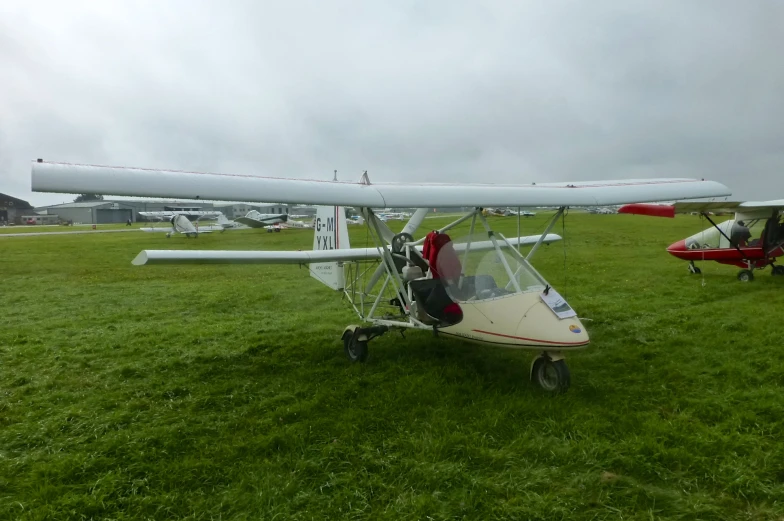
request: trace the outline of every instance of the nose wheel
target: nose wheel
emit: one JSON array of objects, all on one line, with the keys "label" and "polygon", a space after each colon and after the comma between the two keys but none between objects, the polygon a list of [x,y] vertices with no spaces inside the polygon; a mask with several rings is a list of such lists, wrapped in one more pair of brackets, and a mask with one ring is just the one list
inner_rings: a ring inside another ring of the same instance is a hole
[{"label": "nose wheel", "polygon": [[570,385],[570,373],[565,360],[557,356],[553,356],[547,353],[543,353],[533,361],[531,368],[531,381],[547,392],[557,394],[566,392]]},{"label": "nose wheel", "polygon": [[688,271],[692,274],[701,274],[701,272],[700,268],[695,265],[693,261],[691,261],[688,266]]}]

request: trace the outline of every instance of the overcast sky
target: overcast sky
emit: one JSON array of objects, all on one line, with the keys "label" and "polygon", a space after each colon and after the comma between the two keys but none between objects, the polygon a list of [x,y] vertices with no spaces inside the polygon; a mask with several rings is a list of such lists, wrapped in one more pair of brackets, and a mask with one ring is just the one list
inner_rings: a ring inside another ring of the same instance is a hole
[{"label": "overcast sky", "polygon": [[31,193],[29,160],[39,157],[57,161],[330,179],[335,168],[341,180],[357,180],[366,168],[372,181],[507,182],[562,181],[635,177],[703,177],[724,182],[741,199],[784,198],[784,2],[779,0],[601,1],[501,1],[461,2],[437,0],[317,1],[148,1],[120,2],[27,0],[0,3],[0,191],[43,205],[70,199],[63,195]]}]

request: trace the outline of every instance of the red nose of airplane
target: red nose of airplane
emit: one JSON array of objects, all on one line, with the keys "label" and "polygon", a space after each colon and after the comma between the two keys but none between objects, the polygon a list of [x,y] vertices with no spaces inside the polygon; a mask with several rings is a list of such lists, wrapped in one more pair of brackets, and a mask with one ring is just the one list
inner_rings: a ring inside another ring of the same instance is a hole
[{"label": "red nose of airplane", "polygon": [[683,253],[688,251],[686,244],[686,239],[681,240],[676,242],[667,247],[667,252],[677,257],[682,258]]}]

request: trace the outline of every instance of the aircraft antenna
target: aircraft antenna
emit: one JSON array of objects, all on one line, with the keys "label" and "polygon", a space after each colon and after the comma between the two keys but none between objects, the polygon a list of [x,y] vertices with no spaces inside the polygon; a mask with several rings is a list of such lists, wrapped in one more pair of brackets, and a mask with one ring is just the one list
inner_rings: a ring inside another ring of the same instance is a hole
[{"label": "aircraft antenna", "polygon": [[335,169],[334,171],[333,182],[337,182],[338,181],[337,176],[337,170]]},{"label": "aircraft antenna", "polygon": [[369,185],[371,184],[368,175],[367,170],[365,170],[360,180],[360,184]]}]

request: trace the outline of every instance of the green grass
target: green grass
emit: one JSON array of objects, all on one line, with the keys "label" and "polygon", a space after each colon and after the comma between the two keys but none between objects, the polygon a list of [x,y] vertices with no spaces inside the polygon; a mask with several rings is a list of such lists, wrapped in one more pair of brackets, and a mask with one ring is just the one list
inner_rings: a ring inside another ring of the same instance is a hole
[{"label": "green grass", "polygon": [[[0,235],[4,234],[25,233],[41,233],[62,232],[85,231],[89,231],[93,228],[91,224],[76,224],[72,226],[58,225],[22,225],[0,226]],[[97,230],[124,229],[128,228],[126,224],[101,224],[95,225]],[[168,224],[166,223],[143,223],[139,222],[132,225],[135,229],[144,226],[159,226]]]},{"label": "green grass", "polygon": [[[388,334],[372,342],[369,363],[354,366],[345,359],[339,338],[344,326],[358,321],[339,296],[309,277],[306,269],[289,266],[132,266],[129,261],[143,248],[307,249],[313,243],[311,230],[288,230],[276,235],[245,230],[203,236],[196,240],[141,233],[70,235],[2,240],[3,308],[0,341],[0,519],[675,519],[784,520],[784,396],[784,353],[782,349],[783,279],[760,271],[752,284],[738,283],[735,268],[704,263],[702,276],[687,275],[685,264],[665,254],[666,245],[708,226],[694,217],[667,219],[573,213],[567,217],[566,241],[542,249],[533,263],[587,321],[593,345],[568,357],[573,386],[564,396],[545,396],[527,380],[533,353],[475,346],[418,332]],[[521,220],[525,234],[543,229],[546,215]],[[515,218],[491,219],[501,232],[514,236]],[[364,227],[351,227],[353,246],[363,246],[367,238]],[[428,219],[427,229],[443,223]]]}]

